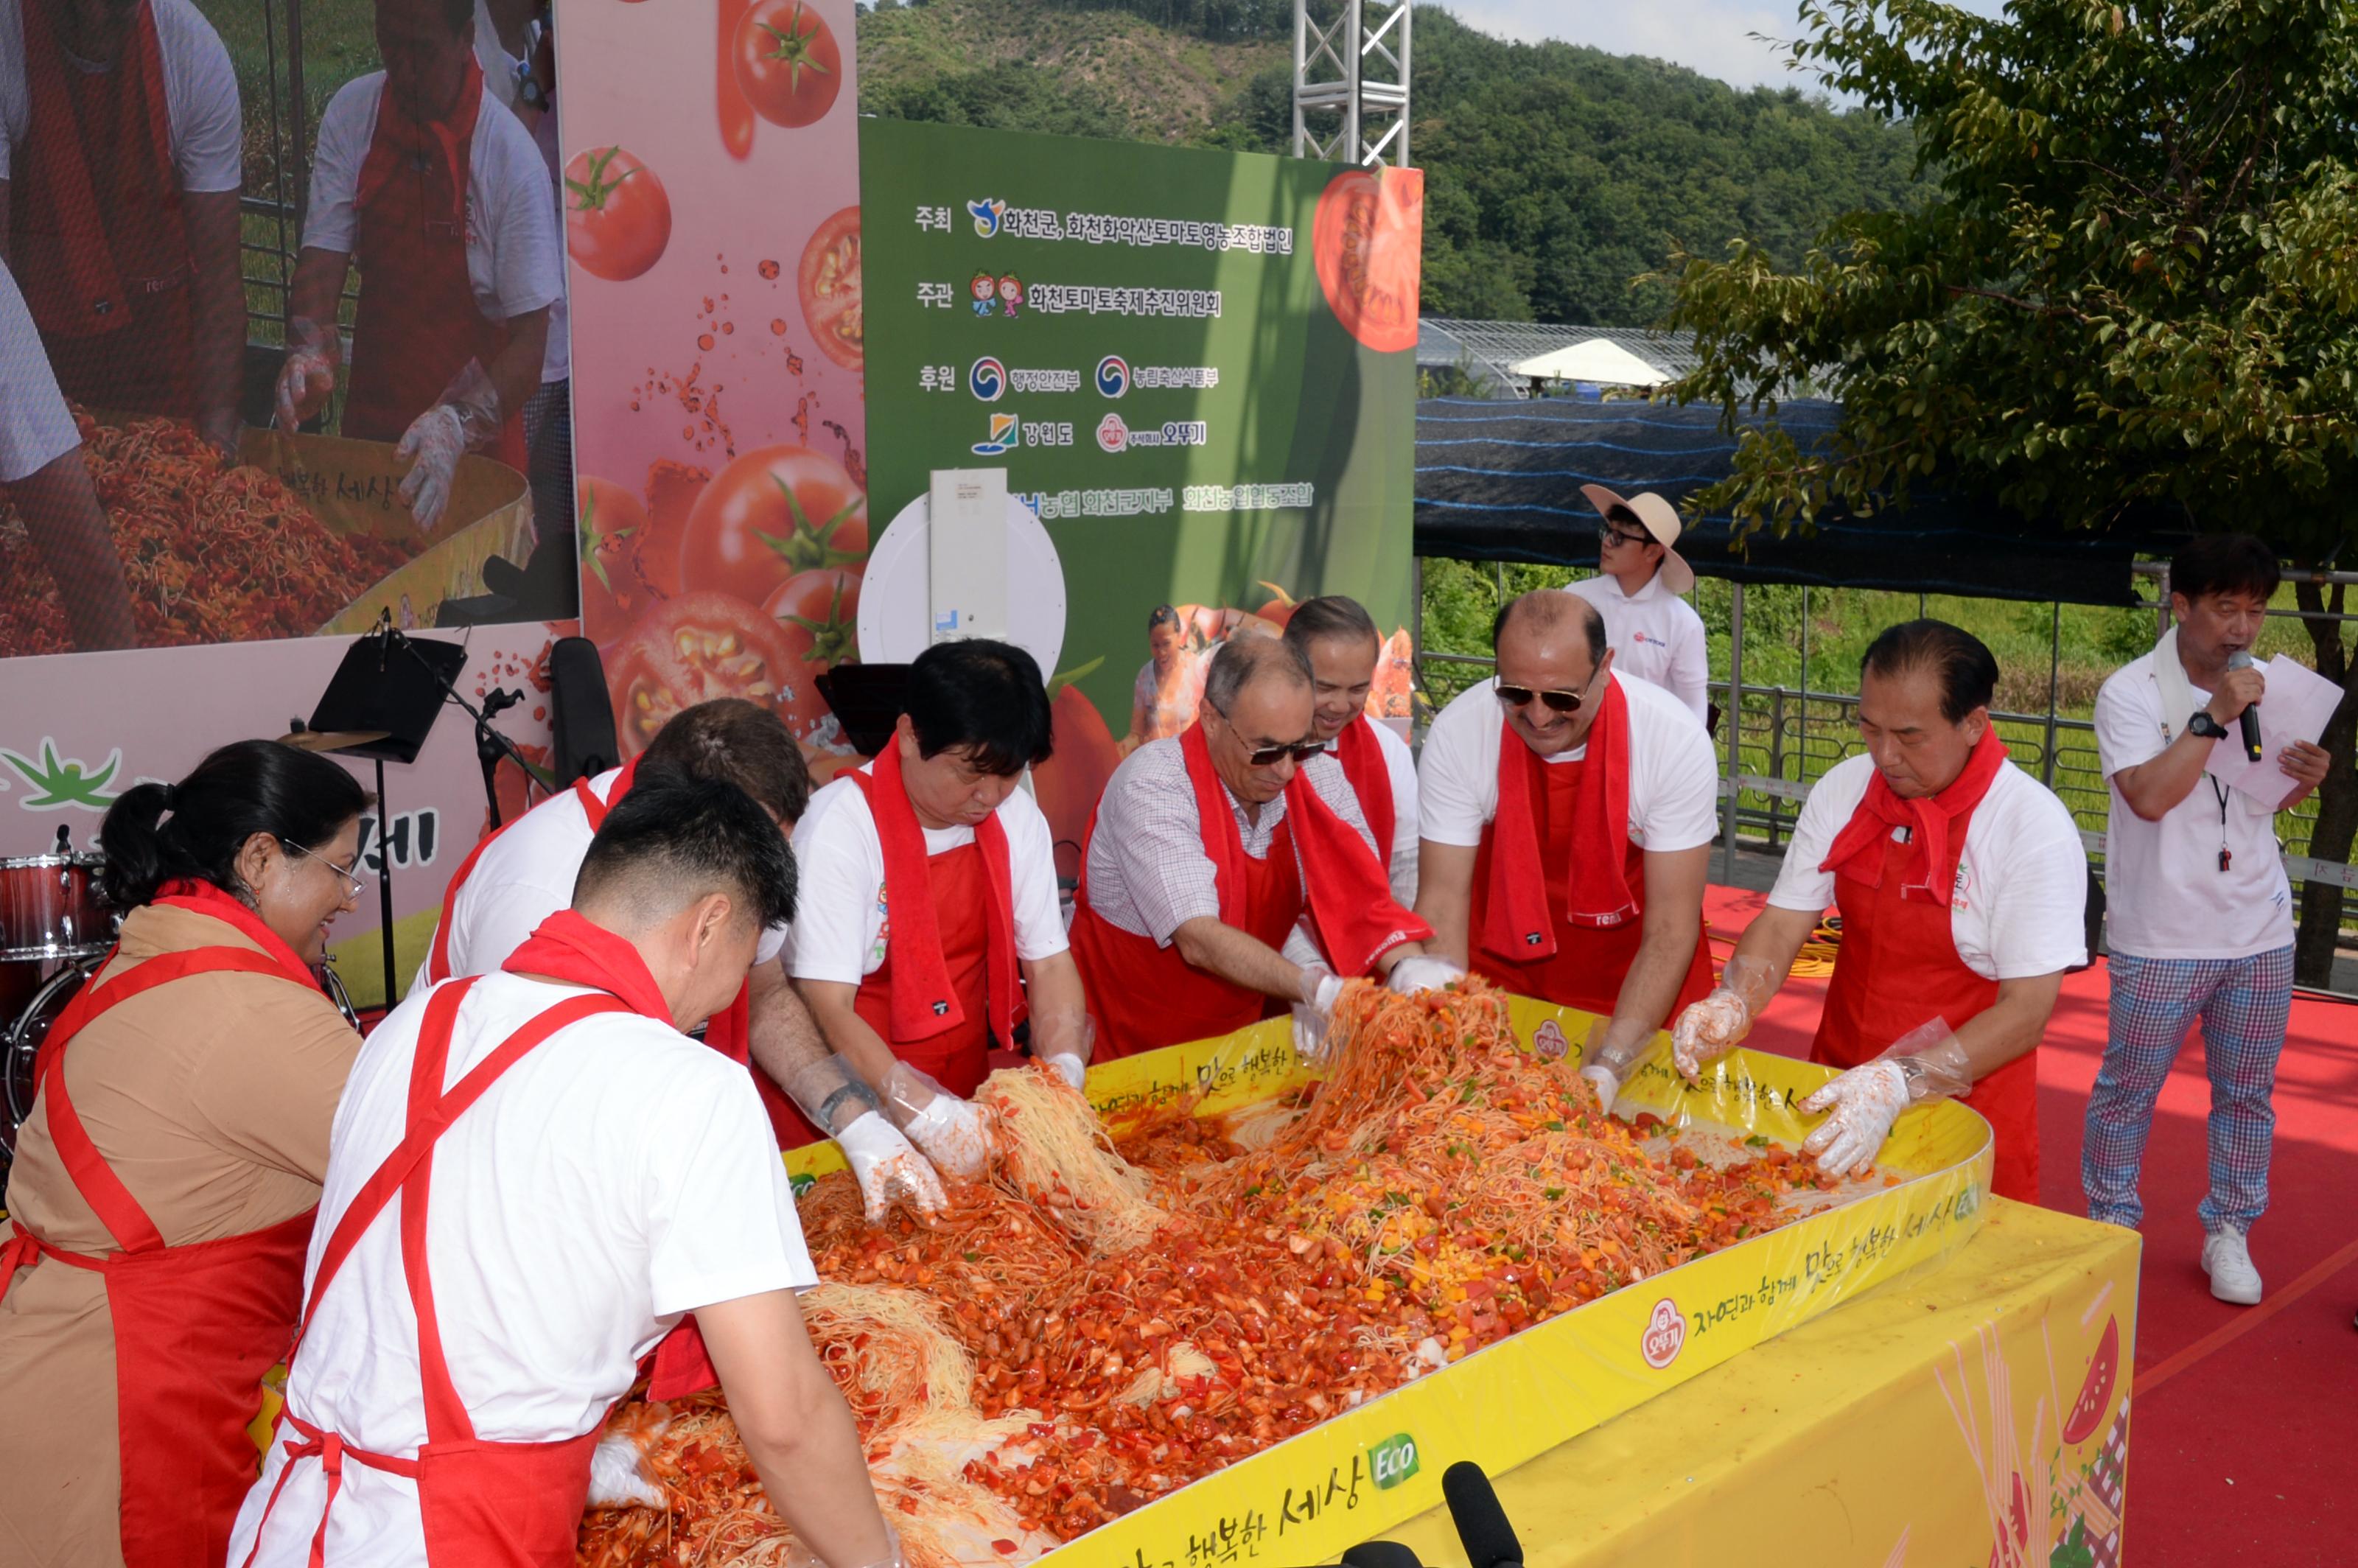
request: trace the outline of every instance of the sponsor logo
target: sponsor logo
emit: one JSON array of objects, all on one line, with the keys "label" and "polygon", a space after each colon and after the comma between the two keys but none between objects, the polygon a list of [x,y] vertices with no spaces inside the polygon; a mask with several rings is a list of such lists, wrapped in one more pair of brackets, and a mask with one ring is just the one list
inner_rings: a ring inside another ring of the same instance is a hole
[{"label": "sponsor logo", "polygon": [[1569,1053],[1569,1041],[1555,1020],[1550,1019],[1542,1022],[1533,1038],[1533,1052],[1542,1060],[1559,1060]]},{"label": "sponsor logo", "polygon": [[1121,357],[1109,355],[1099,361],[1096,372],[1096,385],[1100,394],[1109,398],[1119,398],[1124,396],[1130,384],[1130,371],[1126,362]]},{"label": "sponsor logo", "polygon": [[993,238],[1000,232],[1007,207],[1005,200],[996,199],[983,199],[966,202],[966,209],[972,220],[975,232],[979,238]]},{"label": "sponsor logo", "polygon": [[990,415],[990,434],[986,440],[973,444],[970,449],[977,455],[996,456],[1005,453],[1017,444],[1020,428],[1019,417],[1014,414],[995,412]]},{"label": "sponsor logo", "polygon": [[1407,1480],[1418,1473],[1420,1466],[1419,1450],[1412,1435],[1403,1433],[1383,1440],[1369,1449],[1370,1467],[1377,1489],[1389,1489]]},{"label": "sponsor logo", "polygon": [[1008,380],[1005,368],[998,359],[987,356],[976,360],[970,368],[968,380],[969,391],[980,401],[996,402],[1007,389]]},{"label": "sponsor logo", "polygon": [[1109,453],[1120,453],[1129,447],[1130,434],[1125,423],[1118,414],[1108,413],[1096,428],[1096,439],[1101,449]]},{"label": "sponsor logo", "polygon": [[1674,1361],[1682,1348],[1686,1332],[1685,1319],[1671,1299],[1665,1296],[1655,1304],[1640,1341],[1640,1352],[1647,1364],[1656,1370],[1664,1369]]}]

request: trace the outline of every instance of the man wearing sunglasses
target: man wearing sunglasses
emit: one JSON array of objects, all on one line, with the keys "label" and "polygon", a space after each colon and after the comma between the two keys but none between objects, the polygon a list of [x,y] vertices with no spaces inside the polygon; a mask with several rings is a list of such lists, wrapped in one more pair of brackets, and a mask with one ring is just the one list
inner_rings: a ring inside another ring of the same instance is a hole
[{"label": "man wearing sunglasses", "polygon": [[1701,999],[1711,988],[1700,913],[1717,806],[1713,748],[1695,717],[1661,687],[1619,677],[1598,611],[1581,597],[1543,589],[1509,602],[1493,626],[1498,676],[1463,693],[1444,709],[1428,734],[1419,768],[1421,854],[1417,913],[1433,927],[1435,950],[1514,991],[1599,1014],[1583,1067],[1608,1108],[1638,1055],[1677,1005]]},{"label": "man wearing sunglasses", "polygon": [[1646,492],[1626,500],[1602,485],[1584,485],[1582,493],[1599,513],[1599,576],[1570,585],[1566,590],[1585,599],[1603,615],[1617,673],[1666,688],[1707,725],[1707,640],[1699,614],[1682,596],[1694,588],[1694,572],[1674,547],[1682,529],[1674,505],[1657,493]]},{"label": "man wearing sunglasses", "polygon": [[[1312,1056],[1323,1050],[1326,1022],[1347,976],[1387,974],[1421,953],[1430,928],[1394,901],[1349,780],[1314,735],[1313,675],[1300,648],[1275,638],[1241,636],[1224,643],[1211,663],[1197,723],[1180,736],[1151,742],[1133,752],[1109,780],[1089,836],[1071,939],[1105,1058],[1228,1033],[1293,1008],[1297,1049]],[[1300,964],[1279,949],[1305,914],[1321,961]]]}]

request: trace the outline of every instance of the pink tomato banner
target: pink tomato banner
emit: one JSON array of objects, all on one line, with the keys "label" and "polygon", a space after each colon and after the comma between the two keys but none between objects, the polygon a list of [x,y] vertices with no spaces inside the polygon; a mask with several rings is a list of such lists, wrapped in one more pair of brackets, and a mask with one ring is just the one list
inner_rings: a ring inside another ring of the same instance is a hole
[{"label": "pink tomato banner", "polygon": [[837,729],[812,678],[852,650],[852,627],[868,542],[853,0],[687,0],[687,4],[582,0],[566,9],[558,33],[583,633],[600,644],[624,752],[635,753],[672,711],[712,697],[746,696],[772,703],[811,750],[837,750]]}]

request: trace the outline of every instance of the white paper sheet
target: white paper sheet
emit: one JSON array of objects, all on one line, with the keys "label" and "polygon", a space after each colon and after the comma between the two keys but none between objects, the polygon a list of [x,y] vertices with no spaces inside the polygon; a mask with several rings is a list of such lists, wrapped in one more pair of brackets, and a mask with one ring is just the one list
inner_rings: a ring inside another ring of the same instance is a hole
[{"label": "white paper sheet", "polygon": [[2295,781],[2282,771],[2277,760],[2280,752],[2296,741],[2317,741],[2343,697],[2340,687],[2285,654],[2278,654],[2261,668],[2266,683],[2266,696],[2258,706],[2263,755],[2257,763],[2247,760],[2243,749],[2239,724],[2230,723],[2228,737],[2216,742],[2205,770],[2223,784],[2266,804],[2272,811],[2295,786]]}]

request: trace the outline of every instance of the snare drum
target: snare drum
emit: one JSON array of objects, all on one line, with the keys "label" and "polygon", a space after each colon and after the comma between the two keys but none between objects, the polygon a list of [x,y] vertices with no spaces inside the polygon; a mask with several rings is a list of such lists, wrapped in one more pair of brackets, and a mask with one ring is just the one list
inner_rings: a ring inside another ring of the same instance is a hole
[{"label": "snare drum", "polygon": [[103,860],[96,854],[66,853],[0,860],[0,962],[76,959],[102,954],[113,944],[115,923],[100,900],[96,876]]},{"label": "snare drum", "polygon": [[61,968],[47,980],[23,1012],[8,1022],[0,1036],[0,1146],[12,1160],[18,1129],[31,1112],[38,1089],[36,1072],[39,1049],[58,1017],[104,958],[103,954]]}]

